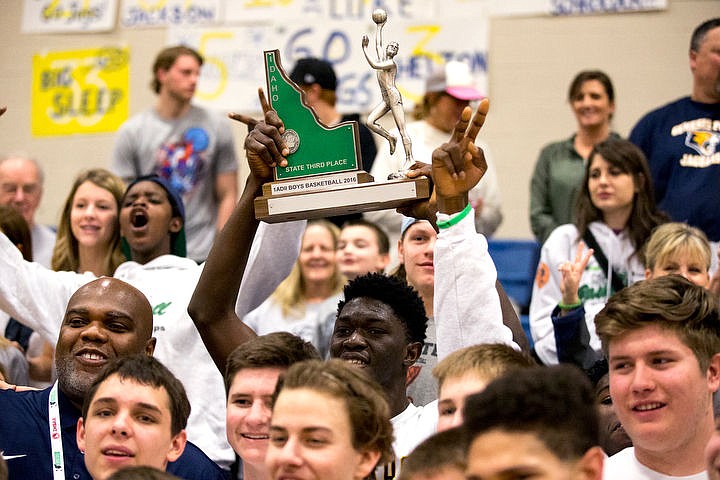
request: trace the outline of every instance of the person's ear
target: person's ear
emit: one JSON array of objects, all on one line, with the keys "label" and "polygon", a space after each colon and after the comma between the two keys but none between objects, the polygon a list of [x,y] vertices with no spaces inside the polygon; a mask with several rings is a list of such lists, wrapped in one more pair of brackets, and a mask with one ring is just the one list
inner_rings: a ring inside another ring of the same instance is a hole
[{"label": "person's ear", "polygon": [[315,106],[320,96],[321,87],[316,83],[310,85],[306,85],[303,89],[305,100],[310,107]]},{"label": "person's ear", "polygon": [[354,475],[354,479],[364,479],[372,473],[376,466],[380,458],[381,454],[379,451],[371,450],[366,450],[360,453],[360,458]]},{"label": "person's ear", "polygon": [[147,356],[153,356],[154,351],[156,346],[156,340],[158,340],[154,337],[151,337],[147,342],[145,348],[145,352]]},{"label": "person's ear", "polygon": [[407,344],[404,359],[403,364],[408,367],[414,364],[420,356],[422,351],[423,345],[421,342],[413,342]]},{"label": "person's ear", "polygon": [[78,420],[76,428],[76,441],[78,448],[81,452],[85,452],[86,448],[85,434],[85,430],[82,416]]},{"label": "person's ear", "polygon": [[170,224],[169,229],[170,233],[176,233],[180,231],[183,225],[183,221],[182,218],[178,217],[173,217],[170,222]]},{"label": "person's ear", "polygon": [[377,265],[376,263],[377,270],[382,273],[390,262],[390,258],[389,253],[379,254]]},{"label": "person's ear", "polygon": [[636,183],[634,191],[635,193],[639,193],[642,189],[644,189],[646,181],[644,176],[642,173],[638,173],[636,179]]},{"label": "person's ear", "polygon": [[645,271],[645,279],[648,280],[652,278],[652,271],[650,269],[646,268]]},{"label": "person's ear", "polygon": [[398,241],[397,245],[398,257],[400,264],[404,264],[404,251],[402,239],[402,235],[401,237]]},{"label": "person's ear", "polygon": [[161,87],[164,82],[167,75],[168,70],[167,69],[159,68],[156,72],[156,76],[157,80]]},{"label": "person's ear", "polygon": [[697,66],[697,52],[691,49],[689,51],[689,65],[692,73],[693,72],[694,72]]},{"label": "person's ear", "polygon": [[175,435],[171,441],[170,449],[167,454],[166,458],[168,462],[173,462],[179,458],[182,454],[185,448],[187,441],[187,432],[183,429],[176,435]]},{"label": "person's ear", "polygon": [[310,90],[315,98],[319,98],[322,88],[319,84],[315,83],[310,86]]},{"label": "person's ear", "polygon": [[585,480],[602,480],[603,476],[603,467],[605,455],[601,447],[595,446],[586,451],[585,453],[577,463],[575,467],[576,474],[574,478]]},{"label": "person's ear", "polygon": [[716,392],[720,387],[720,352],[711,357],[708,366],[707,372],[708,386],[712,392]]}]

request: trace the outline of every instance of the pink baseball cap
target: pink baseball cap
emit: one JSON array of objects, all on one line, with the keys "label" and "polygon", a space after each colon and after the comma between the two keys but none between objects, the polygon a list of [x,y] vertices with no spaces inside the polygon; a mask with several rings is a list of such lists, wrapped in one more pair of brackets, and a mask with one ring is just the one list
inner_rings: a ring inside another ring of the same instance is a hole
[{"label": "pink baseball cap", "polygon": [[474,85],[469,66],[465,63],[460,61],[448,61],[444,66],[440,66],[434,70],[426,80],[426,92],[445,92],[454,97],[461,100],[475,100],[482,99],[484,96]]}]

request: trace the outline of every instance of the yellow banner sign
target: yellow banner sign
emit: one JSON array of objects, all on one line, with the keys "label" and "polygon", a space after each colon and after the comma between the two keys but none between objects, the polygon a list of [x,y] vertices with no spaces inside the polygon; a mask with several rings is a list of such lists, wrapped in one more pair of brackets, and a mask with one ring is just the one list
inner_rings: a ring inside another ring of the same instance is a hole
[{"label": "yellow banner sign", "polygon": [[116,47],[79,50],[62,51],[33,55],[32,106],[32,135],[37,136],[51,136],[108,132],[114,132],[128,118],[129,66],[129,49]]}]

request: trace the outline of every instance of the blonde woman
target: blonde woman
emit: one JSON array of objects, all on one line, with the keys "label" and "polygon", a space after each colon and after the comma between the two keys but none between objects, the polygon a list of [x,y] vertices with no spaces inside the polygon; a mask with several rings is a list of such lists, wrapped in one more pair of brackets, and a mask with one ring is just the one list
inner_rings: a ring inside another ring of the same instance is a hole
[{"label": "blonde woman", "polygon": [[646,264],[645,277],[649,279],[671,274],[679,274],[695,284],[709,289],[717,294],[715,290],[711,285],[717,285],[717,281],[711,283],[710,271],[712,262],[712,248],[705,234],[699,229],[680,222],[668,222],[656,228],[648,241],[645,252]]},{"label": "blonde woman", "polygon": [[337,308],[345,281],[336,261],[339,233],[339,229],[327,220],[316,220],[308,223],[303,235],[300,254],[291,272],[266,301],[242,320],[259,335],[280,331],[288,331],[310,342],[324,355],[328,348],[327,342],[324,338],[325,322]]},{"label": "blonde woman", "polygon": [[91,272],[98,276],[106,275],[111,276],[119,264],[126,260],[121,251],[118,215],[120,204],[125,188],[124,184],[120,178],[104,169],[91,169],[79,174],[74,183],[64,205],[57,231],[57,237],[52,259],[52,269],[58,271]]}]

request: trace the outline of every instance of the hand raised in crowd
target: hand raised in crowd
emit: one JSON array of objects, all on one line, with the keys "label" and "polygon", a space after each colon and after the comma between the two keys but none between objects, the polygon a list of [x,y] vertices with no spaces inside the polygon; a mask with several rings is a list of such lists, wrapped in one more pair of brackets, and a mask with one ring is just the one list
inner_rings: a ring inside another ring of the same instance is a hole
[{"label": "hand raised in crowd", "polygon": [[288,165],[286,157],[290,153],[281,136],[285,130],[284,125],[275,111],[269,105],[262,88],[259,88],[258,93],[264,116],[263,120],[259,121],[241,114],[230,113],[228,117],[246,124],[251,129],[244,143],[247,158],[252,174],[259,180],[264,181],[272,178],[272,168],[279,166],[284,167]]},{"label": "hand raised in crowd", "polygon": [[479,104],[474,114],[468,106],[464,109],[449,141],[433,151],[432,158],[432,176],[437,194],[439,210],[445,213],[454,213],[463,209],[468,203],[467,195],[469,190],[475,186],[487,171],[487,165],[483,151],[474,144],[475,140],[485,121],[489,108],[489,99],[483,99]]},{"label": "hand raised in crowd", "polygon": [[487,170],[487,164],[482,151],[473,143],[483,125],[489,109],[489,100],[485,99],[479,104],[474,116],[470,107],[464,109],[449,141],[433,151],[431,166],[420,161],[411,166],[406,176],[412,179],[424,176],[430,177],[434,184],[431,188],[431,195],[429,199],[398,210],[402,214],[435,222],[435,214],[439,210],[445,213],[455,213],[463,209],[468,203],[467,192],[478,183]]},{"label": "hand raised in crowd", "polygon": [[585,243],[581,241],[578,245],[574,261],[569,261],[561,264],[558,268],[562,275],[562,280],[560,286],[562,297],[561,303],[565,305],[577,305],[580,301],[578,291],[581,278],[589,260],[594,253],[594,249],[588,249],[583,253],[586,247]]}]

